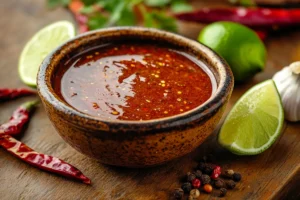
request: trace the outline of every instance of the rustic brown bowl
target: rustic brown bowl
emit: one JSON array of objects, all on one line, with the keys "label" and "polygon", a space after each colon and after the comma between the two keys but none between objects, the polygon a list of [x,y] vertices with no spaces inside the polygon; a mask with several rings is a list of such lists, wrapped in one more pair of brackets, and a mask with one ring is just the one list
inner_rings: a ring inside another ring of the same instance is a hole
[{"label": "rustic brown bowl", "polygon": [[[42,100],[48,116],[62,138],[73,147],[79,151],[106,164],[119,166],[134,167],[146,167],[161,164],[189,153],[197,147],[210,135],[217,125],[224,111],[233,89],[233,76],[231,71],[226,62],[209,48],[197,42],[175,34],[154,29],[131,27],[116,27],[114,28],[108,28],[86,33],[78,36],[65,43],[52,52],[42,63],[37,78],[39,96]],[[162,43],[169,46],[186,52],[205,63],[214,75],[217,82],[217,88],[208,101],[194,109],[184,113],[165,118],[143,121],[108,120],[88,115],[77,110],[65,103],[54,91],[52,85],[52,78],[58,67],[58,63],[76,53],[81,52],[93,46],[112,42],[125,41],[132,41]]]}]

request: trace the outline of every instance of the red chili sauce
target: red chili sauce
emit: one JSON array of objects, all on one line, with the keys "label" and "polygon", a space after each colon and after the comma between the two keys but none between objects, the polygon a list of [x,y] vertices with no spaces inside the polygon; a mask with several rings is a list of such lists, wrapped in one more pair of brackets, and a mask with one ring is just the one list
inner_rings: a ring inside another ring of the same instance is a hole
[{"label": "red chili sauce", "polygon": [[107,119],[130,120],[148,120],[167,117],[186,112],[202,104],[209,99],[214,89],[215,81],[212,74],[204,64],[190,55],[173,49],[152,44],[124,44],[116,45],[112,44],[92,49],[80,55],[75,56],[64,63],[59,68],[64,69],[56,73],[53,84],[55,91],[70,105],[76,109],[87,114]]}]

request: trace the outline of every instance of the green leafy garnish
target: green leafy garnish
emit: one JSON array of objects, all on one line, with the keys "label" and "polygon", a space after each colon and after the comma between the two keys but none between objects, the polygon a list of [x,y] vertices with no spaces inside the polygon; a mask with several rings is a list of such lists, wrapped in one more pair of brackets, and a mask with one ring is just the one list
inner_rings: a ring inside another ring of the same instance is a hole
[{"label": "green leafy garnish", "polygon": [[176,20],[173,18],[167,15],[163,12],[159,11],[154,11],[152,12],[145,12],[144,15],[144,25],[147,27],[151,27],[166,30],[174,32],[177,32],[177,27]]},{"label": "green leafy garnish", "polygon": [[187,0],[174,0],[171,5],[171,10],[176,13],[183,12],[188,12],[193,10],[192,6],[185,1]]},{"label": "green leafy garnish", "polygon": [[[90,30],[106,27],[113,26],[130,26],[137,25],[138,22],[143,25],[147,27],[152,27],[166,30],[174,32],[178,31],[177,30],[177,26],[176,19],[172,15],[168,14],[170,9],[173,12],[184,12],[192,10],[192,6],[187,3],[187,0],[81,0],[84,6],[80,9],[80,14],[87,16],[88,20],[87,25]],[[48,6],[52,8],[59,6],[65,6],[72,2],[70,0],[48,0]],[[139,17],[142,16],[142,19]]]},{"label": "green leafy garnish", "polygon": [[53,8],[61,6],[65,6],[64,7],[68,5],[69,4],[71,0],[48,0],[47,5],[49,8]]}]

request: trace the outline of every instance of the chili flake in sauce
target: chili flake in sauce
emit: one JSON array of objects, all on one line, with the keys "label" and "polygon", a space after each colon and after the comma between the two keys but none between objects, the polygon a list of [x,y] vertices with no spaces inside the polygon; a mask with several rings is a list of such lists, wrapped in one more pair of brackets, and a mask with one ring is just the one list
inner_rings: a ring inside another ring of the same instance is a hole
[{"label": "chili flake in sauce", "polygon": [[60,69],[65,69],[58,72],[54,78],[54,89],[69,105],[82,112],[95,116],[108,119],[131,120],[148,120],[166,117],[176,115],[190,110],[202,104],[210,98],[215,83],[212,74],[208,75],[209,71],[203,63],[195,59],[189,54],[165,47],[151,44],[124,44],[117,45],[111,44],[104,47],[95,48],[79,56],[75,56],[66,62],[61,64]]}]

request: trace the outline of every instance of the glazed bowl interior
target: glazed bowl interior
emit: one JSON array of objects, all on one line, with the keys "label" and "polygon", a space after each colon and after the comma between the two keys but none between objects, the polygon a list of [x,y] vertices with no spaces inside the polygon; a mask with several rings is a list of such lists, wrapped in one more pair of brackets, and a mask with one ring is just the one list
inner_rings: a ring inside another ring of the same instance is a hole
[{"label": "glazed bowl interior", "polygon": [[[75,125],[80,126],[79,117],[83,122],[84,126],[94,130],[103,129],[103,123],[108,127],[112,124],[121,124],[126,127],[125,130],[130,131],[142,130],[145,131],[152,130],[159,125],[161,130],[165,129],[169,129],[185,124],[187,120],[199,119],[194,122],[208,118],[211,114],[215,112],[225,103],[227,94],[231,92],[233,79],[231,71],[225,61],[217,55],[211,50],[205,46],[199,43],[175,34],[153,29],[133,27],[123,27],[121,28],[109,28],[95,31],[80,35],[62,45],[55,50],[45,59],[40,68],[38,76],[38,89],[41,96],[59,112],[66,116],[66,120]],[[143,121],[111,120],[86,114],[68,105],[53,89],[53,76],[58,72],[59,63],[64,62],[69,59],[92,48],[107,44],[117,44],[122,42],[155,43],[188,53],[194,58],[204,63],[209,69],[208,73],[215,79],[216,85],[210,98],[203,104],[187,112],[169,117]]]}]

